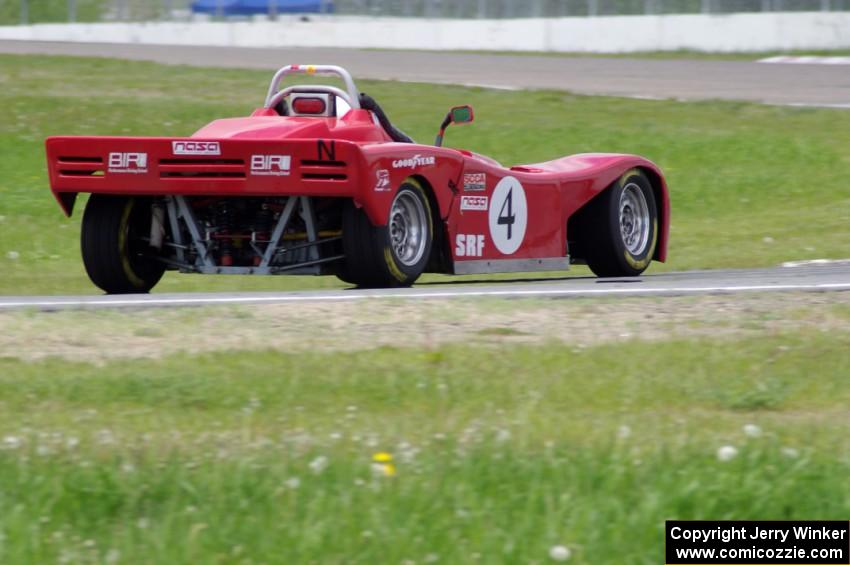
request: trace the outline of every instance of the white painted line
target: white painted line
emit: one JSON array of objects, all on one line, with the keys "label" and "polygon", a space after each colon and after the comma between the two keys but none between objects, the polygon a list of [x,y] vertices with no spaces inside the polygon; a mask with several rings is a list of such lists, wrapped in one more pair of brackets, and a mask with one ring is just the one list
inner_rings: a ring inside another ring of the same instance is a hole
[{"label": "white painted line", "polygon": [[850,109],[850,103],[777,103],[763,102],[766,104],[773,106],[795,107],[806,108],[816,108],[839,109]]},{"label": "white painted line", "polygon": [[757,63],[774,64],[809,64],[832,65],[850,65],[850,56],[775,56],[758,60]]},{"label": "white painted line", "polygon": [[[388,79],[399,83],[413,84],[432,84],[452,86],[460,86],[472,88],[478,88],[490,90],[509,91],[519,91],[533,89],[531,86],[525,87],[503,84],[488,83],[468,82],[457,82],[448,80],[403,79],[397,78]],[[381,79],[375,78],[375,80],[383,80]]]},{"label": "white painted line", "polygon": [[787,268],[794,268],[804,266],[824,265],[835,264],[850,264],[850,259],[842,259],[838,260],[828,259],[815,259],[811,260],[789,261],[781,264],[782,267]]},{"label": "white painted line", "polygon": [[[508,85],[493,84],[470,82],[464,82],[459,84],[464,87],[487,89],[493,90],[510,91],[520,91],[524,89],[518,86]],[[458,84],[456,83],[446,82],[442,84]]]},{"label": "white painted line", "polygon": [[55,300],[25,300],[0,302],[0,309],[30,308],[130,307],[177,306],[239,304],[345,301],[372,299],[418,299],[480,297],[524,297],[581,296],[676,295],[771,291],[850,291],[850,283],[822,283],[818,284],[790,284],[652,288],[561,289],[517,290],[471,290],[438,292],[430,291],[417,291],[384,294],[356,292],[333,294],[315,294],[268,296],[139,298],[132,299],[106,298]]}]

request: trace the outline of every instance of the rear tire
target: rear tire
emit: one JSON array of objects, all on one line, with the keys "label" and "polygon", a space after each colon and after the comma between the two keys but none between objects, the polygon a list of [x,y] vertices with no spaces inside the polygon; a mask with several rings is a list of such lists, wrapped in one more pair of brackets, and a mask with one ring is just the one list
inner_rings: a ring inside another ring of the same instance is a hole
[{"label": "rear tire", "polygon": [[149,198],[142,198],[95,194],[89,198],[82,221],[81,242],[82,258],[89,277],[94,284],[109,294],[146,293],[160,280],[165,270],[165,265],[152,257],[150,248],[142,238],[150,233],[151,219],[151,202]]},{"label": "rear tire", "polygon": [[582,244],[588,266],[599,277],[637,276],[648,268],[656,249],[658,234],[658,215],[652,187],[646,176],[638,169],[631,169],[589,203],[587,209],[582,211]]},{"label": "rear tire", "polygon": [[365,213],[349,201],[343,214],[343,246],[345,257],[337,276],[345,282],[362,287],[403,287],[412,285],[424,271],[430,257],[434,231],[431,206],[424,188],[416,181],[408,179],[398,190],[391,206],[387,225],[374,227]]}]

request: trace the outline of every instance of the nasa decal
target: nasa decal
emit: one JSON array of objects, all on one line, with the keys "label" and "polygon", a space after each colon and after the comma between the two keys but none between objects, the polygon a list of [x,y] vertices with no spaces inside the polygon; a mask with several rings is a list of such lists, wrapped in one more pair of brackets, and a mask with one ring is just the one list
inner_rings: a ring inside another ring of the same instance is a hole
[{"label": "nasa decal", "polygon": [[516,252],[522,244],[527,226],[527,202],[525,193],[522,185],[515,177],[507,176],[500,180],[496,186],[490,201],[489,214],[489,225],[490,235],[496,248],[504,255],[510,255]]}]

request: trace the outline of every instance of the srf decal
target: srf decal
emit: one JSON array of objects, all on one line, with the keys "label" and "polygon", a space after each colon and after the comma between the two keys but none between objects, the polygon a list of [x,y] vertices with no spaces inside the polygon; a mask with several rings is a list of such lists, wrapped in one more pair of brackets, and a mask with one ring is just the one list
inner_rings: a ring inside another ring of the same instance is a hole
[{"label": "srf decal", "polygon": [[460,257],[480,257],[483,255],[485,236],[480,234],[457,234],[456,237],[455,256]]}]

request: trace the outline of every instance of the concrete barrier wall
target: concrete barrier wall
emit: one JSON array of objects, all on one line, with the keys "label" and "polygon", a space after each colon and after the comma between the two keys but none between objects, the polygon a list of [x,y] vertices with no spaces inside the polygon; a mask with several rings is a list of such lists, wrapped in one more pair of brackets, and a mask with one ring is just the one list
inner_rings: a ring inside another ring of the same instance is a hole
[{"label": "concrete barrier wall", "polygon": [[121,43],[202,45],[258,47],[327,47],[577,52],[619,53],[683,49],[718,52],[743,52],[797,49],[821,49],[850,48],[850,13],[832,12],[765,13],[713,15],[618,16],[543,19],[457,20],[323,16],[304,21],[296,17],[285,17],[277,21],[239,22],[51,24],[0,27],[0,39]]}]

